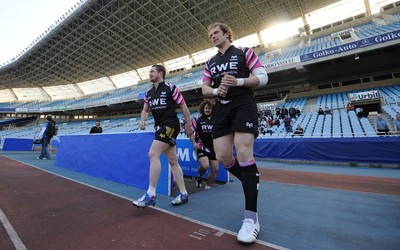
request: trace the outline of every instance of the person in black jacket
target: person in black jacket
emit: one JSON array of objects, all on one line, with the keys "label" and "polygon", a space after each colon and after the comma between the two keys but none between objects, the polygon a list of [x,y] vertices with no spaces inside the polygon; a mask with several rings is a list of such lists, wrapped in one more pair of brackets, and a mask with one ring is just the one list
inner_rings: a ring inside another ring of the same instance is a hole
[{"label": "person in black jacket", "polygon": [[49,145],[53,136],[50,132],[49,134],[51,124],[56,124],[51,115],[47,115],[46,118],[46,122],[44,123],[41,131],[38,138],[41,142],[42,147],[40,156],[37,157],[37,159],[42,160],[50,159]]},{"label": "person in black jacket", "polygon": [[100,125],[100,121],[98,120],[96,120],[96,122],[95,126],[92,127],[90,131],[90,134],[98,133],[102,133],[102,127]]}]

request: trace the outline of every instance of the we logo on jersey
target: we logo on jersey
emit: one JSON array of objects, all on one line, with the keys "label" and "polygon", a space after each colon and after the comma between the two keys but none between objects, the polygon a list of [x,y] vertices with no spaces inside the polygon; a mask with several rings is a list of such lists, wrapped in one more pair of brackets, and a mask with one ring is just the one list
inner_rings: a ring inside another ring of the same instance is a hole
[{"label": "we logo on jersey", "polygon": [[238,62],[236,61],[232,62],[229,62],[217,65],[209,69],[212,74],[216,74],[218,72],[224,72],[230,70],[237,70],[238,68]]},{"label": "we logo on jersey", "polygon": [[213,125],[202,125],[201,127],[202,131],[212,131]]},{"label": "we logo on jersey", "polygon": [[167,104],[166,98],[156,98],[154,99],[149,101],[149,106],[152,107],[161,106],[161,105],[163,106]]}]

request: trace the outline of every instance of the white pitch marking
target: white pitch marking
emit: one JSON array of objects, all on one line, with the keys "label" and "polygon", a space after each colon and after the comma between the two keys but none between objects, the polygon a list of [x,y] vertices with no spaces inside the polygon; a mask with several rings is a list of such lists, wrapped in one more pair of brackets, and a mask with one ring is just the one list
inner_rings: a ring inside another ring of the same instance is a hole
[{"label": "white pitch marking", "polygon": [[202,240],[202,238],[192,235],[189,236],[197,239],[200,240]]},{"label": "white pitch marking", "polygon": [[1,208],[0,209],[0,220],[2,223],[10,238],[13,243],[15,248],[18,250],[27,250],[26,246],[24,244],[18,235],[9,221]]},{"label": "white pitch marking", "polygon": [[206,235],[198,232],[194,232],[194,234],[196,234],[202,236],[202,237],[206,237]]}]

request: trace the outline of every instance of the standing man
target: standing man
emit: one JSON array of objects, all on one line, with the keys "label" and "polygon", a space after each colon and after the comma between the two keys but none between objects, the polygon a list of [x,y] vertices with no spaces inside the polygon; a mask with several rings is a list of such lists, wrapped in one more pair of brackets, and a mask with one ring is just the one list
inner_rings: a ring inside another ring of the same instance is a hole
[{"label": "standing man", "polygon": [[50,159],[49,146],[50,143],[53,136],[52,132],[51,134],[51,129],[53,126],[54,128],[56,123],[53,119],[51,115],[47,115],[46,117],[46,121],[43,125],[42,129],[39,135],[39,140],[41,140],[42,150],[41,148],[41,153],[39,157],[37,157],[37,159],[42,160]]},{"label": "standing man", "polygon": [[[132,202],[135,206],[144,208],[150,205],[155,205],[156,201],[156,190],[161,170],[160,156],[162,152],[167,158],[177,185],[180,191],[176,198],[172,201],[172,205],[180,205],[188,202],[188,194],[184,182],[182,170],[178,162],[176,151],[176,139],[180,131],[180,126],[176,111],[176,104],[180,107],[185,118],[188,122],[190,119],[190,114],[183,97],[178,88],[174,85],[164,81],[166,73],[165,68],[161,65],[153,65],[150,70],[150,79],[153,85],[145,94],[143,109],[141,113],[141,121],[138,128],[145,130],[145,123],[151,110],[155,123],[154,127],[156,132],[155,137],[148,154],[150,161],[150,167],[149,186],[147,192],[139,199]],[[186,123],[186,132],[189,137],[193,132],[190,123]]]},{"label": "standing man", "polygon": [[194,147],[197,156],[197,160],[199,163],[199,168],[198,170],[199,174],[196,180],[196,184],[198,188],[201,188],[202,183],[203,179],[202,178],[209,168],[211,168],[208,178],[207,183],[204,190],[210,189],[214,182],[219,169],[219,164],[217,160],[213,145],[212,128],[213,128],[212,119],[213,103],[209,100],[205,100],[199,105],[199,110],[200,116],[192,118],[192,128],[195,133],[190,137]]},{"label": "standing man", "polygon": [[90,131],[90,134],[97,133],[102,133],[102,127],[100,125],[100,121],[98,120],[96,120],[95,126],[92,127]]},{"label": "standing man", "polygon": [[[208,34],[211,41],[218,49],[218,53],[206,62],[204,71],[202,91],[203,95],[217,97],[217,102],[214,109],[213,141],[217,159],[224,167],[241,181],[245,197],[245,207],[243,224],[237,236],[238,241],[245,243],[255,242],[260,229],[257,212],[257,203],[259,184],[259,174],[253,154],[254,139],[258,136],[258,120],[257,105],[251,88],[266,85],[268,81],[268,76],[258,57],[251,48],[239,47],[232,46],[232,30],[224,23],[213,23],[208,28]],[[233,145],[236,149],[237,159],[233,155]]]}]

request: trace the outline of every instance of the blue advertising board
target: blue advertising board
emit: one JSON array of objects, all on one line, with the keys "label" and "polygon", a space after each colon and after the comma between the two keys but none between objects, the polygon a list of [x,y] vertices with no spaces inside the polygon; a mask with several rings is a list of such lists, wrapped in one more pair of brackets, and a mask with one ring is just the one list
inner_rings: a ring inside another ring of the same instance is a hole
[{"label": "blue advertising board", "polygon": [[390,32],[380,35],[363,39],[356,41],[337,46],[325,49],[302,55],[300,57],[301,62],[303,62],[320,58],[336,54],[342,53],[348,51],[365,47],[370,46],[381,43],[383,43],[398,39],[400,38],[400,30]]}]

